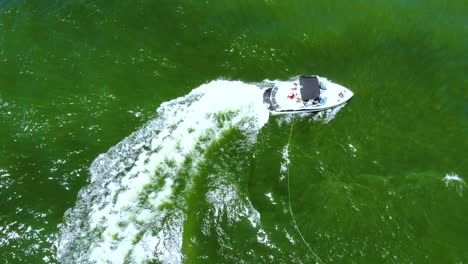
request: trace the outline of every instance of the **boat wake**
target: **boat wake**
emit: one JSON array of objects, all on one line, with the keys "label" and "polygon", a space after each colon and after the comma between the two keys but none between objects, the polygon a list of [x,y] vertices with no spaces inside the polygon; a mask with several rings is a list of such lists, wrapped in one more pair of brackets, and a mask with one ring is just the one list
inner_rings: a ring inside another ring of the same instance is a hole
[{"label": "boat wake", "polygon": [[[102,262],[121,263],[127,261],[140,263],[154,259],[164,263],[177,263],[182,261],[182,247],[184,222],[186,218],[187,201],[182,193],[190,192],[192,176],[196,174],[208,148],[232,129],[238,130],[247,136],[247,140],[254,141],[259,130],[268,121],[269,113],[261,101],[261,91],[257,86],[239,82],[217,80],[201,86],[185,96],[165,103],[157,110],[157,118],[151,121],[95,160],[90,169],[90,185],[80,191],[75,207],[67,211],[60,229],[58,245],[58,259],[64,263]],[[220,214],[225,206],[221,204],[227,199],[240,200],[235,186],[209,190],[206,200],[213,205],[214,214]],[[258,212],[249,204],[243,201],[235,214],[228,214],[235,218],[241,213],[251,219],[252,225],[258,225]]]}]

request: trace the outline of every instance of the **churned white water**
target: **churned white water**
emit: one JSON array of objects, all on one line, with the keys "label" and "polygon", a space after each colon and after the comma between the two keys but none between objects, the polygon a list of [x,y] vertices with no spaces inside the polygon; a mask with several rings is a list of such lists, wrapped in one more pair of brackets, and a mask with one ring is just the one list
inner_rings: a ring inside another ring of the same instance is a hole
[{"label": "churned white water", "polygon": [[286,177],[288,169],[290,164],[289,155],[289,143],[283,148],[282,153],[283,162],[281,163],[280,172],[280,181],[283,181]]},{"label": "churned white water", "polygon": [[451,182],[457,182],[464,183],[464,181],[463,179],[459,177],[460,176],[454,173],[448,173],[448,175],[447,173],[443,179],[447,186]]},{"label": "churned white water", "polygon": [[466,186],[465,187],[466,184],[463,178],[461,178],[458,174],[451,172],[452,173],[447,173],[443,179],[443,180],[445,183],[446,187],[450,188],[454,188],[459,195],[463,197],[463,193]]},{"label": "churned white water", "polygon": [[[163,263],[178,263],[182,261],[182,239],[185,216],[183,209],[186,202],[183,197],[174,195],[174,190],[178,188],[181,177],[189,177],[197,171],[197,167],[204,159],[204,153],[211,144],[221,138],[225,132],[233,128],[239,129],[254,140],[261,127],[267,122],[269,114],[261,99],[263,94],[258,86],[235,81],[217,80],[200,86],[187,95],[162,104],[157,111],[157,118],[151,121],[95,160],[90,169],[90,185],[80,191],[75,207],[67,211],[60,229],[58,244],[58,259],[63,263],[77,263],[90,262],[105,263],[144,262],[153,259]],[[216,189],[208,193],[208,201],[212,203],[215,211],[224,210],[222,199],[239,199],[235,187],[226,189]],[[240,217],[239,212],[250,220],[253,226],[259,226],[260,216],[248,201],[243,201],[232,217]],[[259,229],[259,240],[268,242],[267,236]],[[191,188],[189,184],[183,188]]]}]

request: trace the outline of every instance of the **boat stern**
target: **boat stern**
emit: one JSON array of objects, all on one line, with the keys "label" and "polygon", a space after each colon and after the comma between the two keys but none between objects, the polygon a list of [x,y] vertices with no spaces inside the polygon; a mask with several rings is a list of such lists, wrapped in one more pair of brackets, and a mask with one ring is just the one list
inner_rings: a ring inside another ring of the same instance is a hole
[{"label": "boat stern", "polygon": [[269,89],[265,89],[263,93],[263,103],[267,106],[269,110],[272,110],[272,105],[271,98],[272,88],[267,88]]}]

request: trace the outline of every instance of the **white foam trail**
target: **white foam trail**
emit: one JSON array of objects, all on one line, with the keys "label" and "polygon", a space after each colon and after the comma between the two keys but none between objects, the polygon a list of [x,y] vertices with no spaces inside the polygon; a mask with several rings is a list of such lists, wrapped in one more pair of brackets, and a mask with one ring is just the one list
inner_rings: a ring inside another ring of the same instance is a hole
[{"label": "white foam trail", "polygon": [[278,126],[282,126],[285,124],[291,125],[295,117],[301,117],[305,114],[299,113],[293,113],[295,114],[290,114],[278,115],[277,119],[276,117],[276,121],[278,125]]},{"label": "white foam trail", "polygon": [[347,104],[345,102],[345,104],[338,106],[334,108],[318,112],[302,113],[298,113],[279,115],[276,117],[276,121],[279,127],[285,124],[291,125],[294,119],[297,118],[309,120],[309,122],[322,122],[325,124],[327,124],[333,120],[344,106]]},{"label": "white foam trail", "polygon": [[465,186],[466,183],[465,182],[460,176],[455,173],[451,172],[453,173],[447,173],[443,179],[446,185],[446,187],[450,187],[450,186],[454,187],[457,193],[461,196],[463,195],[463,190]]},{"label": "white foam trail", "polygon": [[[61,263],[74,263],[93,262],[102,263],[147,262],[152,259],[165,263],[180,263],[183,257],[181,253],[185,202],[183,195],[175,195],[176,188],[181,188],[179,180],[194,174],[198,165],[203,159],[204,152],[212,143],[220,139],[225,132],[233,128],[243,130],[253,141],[261,127],[267,122],[269,114],[262,102],[262,92],[257,86],[235,81],[217,80],[201,86],[186,96],[164,103],[157,111],[158,117],[97,158],[90,168],[90,185],[80,191],[75,207],[67,211],[64,218],[64,224],[60,226],[60,234],[58,244],[58,258]],[[254,226],[259,224],[259,215],[252,206],[245,205],[243,209]],[[212,193],[219,198],[224,193]]]},{"label": "white foam trail", "polygon": [[283,162],[281,163],[280,172],[280,181],[283,181],[286,177],[289,165],[290,165],[289,154],[289,144],[288,144],[283,148],[282,153]]},{"label": "white foam trail", "polygon": [[459,177],[460,176],[456,174],[452,172],[453,173],[450,173],[446,174],[444,178],[443,179],[445,182],[448,187],[449,182],[457,182],[464,183],[464,181],[463,179]]},{"label": "white foam trail", "polygon": [[347,104],[343,104],[339,106],[334,108],[319,112],[314,115],[312,119],[314,121],[321,121],[326,124],[333,120],[341,109]]},{"label": "white foam trail", "polygon": [[[227,224],[231,226],[236,222],[240,222],[243,218],[247,218],[252,226],[252,228],[256,230],[257,241],[274,250],[277,247],[271,242],[267,232],[261,228],[261,218],[260,214],[253,206],[249,200],[240,195],[235,185],[229,184],[215,184],[216,188],[211,190],[207,194],[207,200],[211,206],[211,212],[205,220],[205,235],[209,235],[210,226],[217,225],[222,222],[224,216],[229,216]],[[217,237],[223,237],[227,235],[223,233],[223,230],[217,229]],[[225,246],[230,247],[230,244]]]},{"label": "white foam trail", "polygon": [[6,170],[7,169],[0,168],[0,190],[3,191],[4,191],[10,187],[13,182],[13,181],[10,176],[12,175]]}]

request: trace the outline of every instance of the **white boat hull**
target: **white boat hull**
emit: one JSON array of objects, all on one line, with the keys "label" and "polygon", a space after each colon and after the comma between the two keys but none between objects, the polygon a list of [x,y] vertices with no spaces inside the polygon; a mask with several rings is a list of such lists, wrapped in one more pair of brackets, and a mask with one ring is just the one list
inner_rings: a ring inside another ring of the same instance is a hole
[{"label": "white boat hull", "polygon": [[317,76],[321,86],[319,100],[321,102],[313,103],[310,101],[304,102],[301,98],[300,89],[293,85],[294,84],[298,83],[298,80],[294,80],[286,82],[272,82],[269,86],[274,86],[264,90],[264,102],[268,104],[269,109],[272,114],[284,114],[297,113],[318,112],[337,107],[346,103],[354,96],[353,92],[344,86],[334,83],[325,78]]}]

